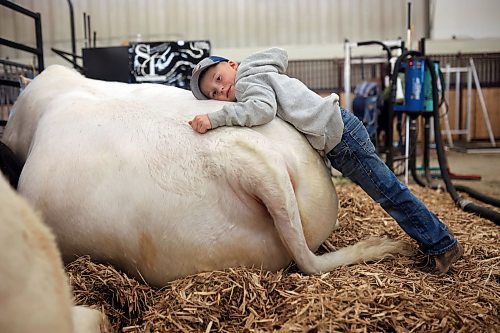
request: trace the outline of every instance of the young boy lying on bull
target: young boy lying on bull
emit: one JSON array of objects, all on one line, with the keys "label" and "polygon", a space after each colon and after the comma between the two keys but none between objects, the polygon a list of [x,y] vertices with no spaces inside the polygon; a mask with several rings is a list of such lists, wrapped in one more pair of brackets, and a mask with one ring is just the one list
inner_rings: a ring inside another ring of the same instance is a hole
[{"label": "young boy lying on bull", "polygon": [[324,99],[309,89],[300,81],[285,75],[288,64],[287,52],[278,48],[272,48],[251,55],[239,63],[221,57],[213,56],[204,59],[194,68],[191,83],[191,91],[197,99],[211,99],[234,102],[226,105],[221,110],[208,114],[197,115],[189,123],[194,130],[202,134],[221,126],[243,126],[250,127],[269,123],[276,116],[291,124],[306,137],[310,144],[335,168],[359,186],[389,214],[393,217],[403,230],[418,243],[422,251],[430,257],[429,264],[424,267],[424,271],[439,275],[447,273],[450,268],[463,254],[463,249],[442,221],[423,204],[394,174],[377,155],[374,147],[364,126],[353,114],[339,106],[339,97],[335,93]]}]

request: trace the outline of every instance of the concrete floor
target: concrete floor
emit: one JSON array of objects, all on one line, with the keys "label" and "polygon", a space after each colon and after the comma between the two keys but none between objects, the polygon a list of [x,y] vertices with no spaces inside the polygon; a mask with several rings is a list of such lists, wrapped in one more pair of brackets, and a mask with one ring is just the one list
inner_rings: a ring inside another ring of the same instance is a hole
[{"label": "concrete floor", "polygon": [[[451,180],[455,184],[460,184],[471,188],[482,193],[495,198],[500,199],[500,153],[465,153],[448,150],[446,153],[449,168],[452,173],[462,175],[477,175],[481,176],[481,180]],[[431,166],[438,166],[437,157],[433,157],[431,160]]]},{"label": "concrete floor", "polygon": [[[452,183],[466,186],[474,190],[486,195],[500,200],[500,153],[465,153],[447,149],[446,154],[449,171],[453,174],[464,176],[469,175],[480,176],[480,180],[464,180],[452,179]],[[430,164],[431,170],[435,170],[433,174],[440,174],[439,167],[436,151],[431,149],[430,158]],[[400,179],[404,182],[404,167],[398,169],[401,174]],[[417,166],[422,165],[422,156],[417,156]],[[410,173],[409,178],[409,184],[416,184]],[[341,176],[340,172],[334,170],[333,176]],[[439,183],[439,178],[436,178],[435,184]]]}]

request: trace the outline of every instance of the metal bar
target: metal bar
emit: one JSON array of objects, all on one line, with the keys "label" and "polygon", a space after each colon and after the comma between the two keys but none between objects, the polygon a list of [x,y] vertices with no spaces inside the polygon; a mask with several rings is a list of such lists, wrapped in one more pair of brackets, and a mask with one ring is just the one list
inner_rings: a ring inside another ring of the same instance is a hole
[{"label": "metal bar", "polygon": [[71,55],[69,53],[52,48],[51,49],[51,50],[60,56],[67,61],[71,63],[72,63],[74,68],[80,70],[78,71],[83,71],[83,67],[73,62],[72,59],[68,58],[66,55],[66,54]]},{"label": "metal bar", "polygon": [[18,43],[2,38],[0,38],[0,45],[3,45],[20,50],[30,53],[35,54],[37,57],[38,72],[40,72],[44,69],[43,46],[41,22],[41,16],[39,13],[35,13],[20,6],[12,2],[5,0],[0,0],[0,5],[4,6],[34,19],[35,23],[36,45],[36,49],[22,44]]},{"label": "metal bar", "polygon": [[[67,0],[68,2],[69,9],[70,13],[70,24],[71,36],[71,40],[73,59],[73,64],[77,63],[76,58],[76,40],[75,27],[74,14],[73,5],[71,0]],[[76,68],[76,67],[74,64],[74,68]]]},{"label": "metal bar", "polygon": [[90,14],[88,14],[87,17],[87,26],[88,32],[87,30],[88,43],[88,47],[90,48],[92,43],[91,42],[91,23]]},{"label": "metal bar", "polygon": [[0,63],[1,65],[14,66],[20,68],[28,69],[29,70],[33,69],[33,67],[29,65],[18,63],[11,61],[3,59],[0,59]]},{"label": "metal bar", "polygon": [[[349,106],[351,102],[350,96],[351,90],[351,63],[356,63],[354,64],[360,63],[360,60],[353,60],[351,57],[351,47],[357,47],[367,45],[366,43],[374,43],[372,42],[355,42],[357,43],[350,42],[346,39],[344,43],[344,76],[343,80],[344,82],[344,105]],[[384,49],[388,49],[390,53],[390,48],[393,47],[401,48],[404,47],[404,42],[401,40],[391,40],[379,42],[375,45],[385,45]],[[397,53],[398,54],[402,53],[400,49]],[[390,76],[390,72],[385,74]],[[368,63],[368,60],[363,62]],[[391,59],[387,59],[388,62]],[[388,57],[391,55],[389,53]],[[375,59],[380,59],[379,57]],[[378,63],[377,61],[373,63]]]},{"label": "metal bar", "polygon": [[431,117],[428,113],[424,113],[424,144],[423,161],[424,173],[426,180],[428,184],[431,184],[430,167],[430,147],[431,121]]},{"label": "metal bar", "polygon": [[[445,98],[449,103],[450,99],[450,89],[451,73],[450,71],[446,71],[445,82]],[[450,69],[449,64],[447,64],[446,67],[446,69]]]},{"label": "metal bar", "polygon": [[34,54],[39,55],[41,52],[38,50],[34,48],[18,43],[2,38],[0,38],[0,45],[4,45],[9,47],[17,49]]},{"label": "metal bar", "polygon": [[[51,48],[51,50],[52,50],[58,54],[59,55],[63,54],[68,56],[72,56],[75,54],[67,52],[62,50],[54,49],[56,48]],[[84,58],[83,57],[79,55],[75,55],[76,58],[80,59]]]},{"label": "metal bar", "polygon": [[16,87],[20,87],[20,83],[18,81],[14,81],[10,80],[0,79],[0,86],[7,86]]},{"label": "metal bar", "polygon": [[451,72],[449,73],[462,72],[466,72],[468,71],[468,67],[446,67],[446,68],[442,70],[442,71],[446,73]]},{"label": "metal bar", "polygon": [[489,135],[490,140],[492,147],[496,147],[496,144],[488,114],[488,113],[482,92],[478,76],[474,62],[472,58],[469,58],[473,76],[475,81],[476,88],[479,96],[485,123],[486,123]]},{"label": "metal bar", "polygon": [[432,23],[431,18],[431,9],[430,0],[425,0],[424,3],[424,25],[425,23],[424,30],[424,34],[425,38],[431,38],[431,34],[432,26],[431,28]]},{"label": "metal bar", "polygon": [[84,12],[83,14],[83,18],[84,28],[83,26],[84,34],[84,48],[86,48],[88,47],[87,43],[88,39],[87,34],[87,23],[86,12]]},{"label": "metal bar", "polygon": [[368,58],[358,59],[352,58],[351,61],[351,65],[354,64],[362,64],[360,63],[367,64],[385,64],[387,63],[387,59],[383,58]]},{"label": "metal bar", "polygon": [[372,41],[374,40],[369,41],[358,42],[357,45],[358,46],[365,46],[374,45],[378,45],[382,47],[385,52],[386,50],[387,56],[387,61],[390,61],[391,55],[391,51],[389,47],[382,42],[378,41]]},{"label": "metal bar", "polygon": [[455,112],[456,116],[455,121],[455,128],[460,128],[460,83],[461,81],[460,76],[460,72],[456,72],[455,89]]},{"label": "metal bar", "polygon": [[[398,39],[399,40],[393,40],[381,41],[383,44],[390,48],[393,47],[401,47],[402,40]],[[357,47],[359,46],[359,42],[350,42],[346,41],[347,44],[351,47]]]},{"label": "metal bar", "polygon": [[0,5],[2,5],[13,10],[36,19],[36,13],[34,13],[12,2],[5,0],[0,0]]},{"label": "metal bar", "polygon": [[[451,149],[452,148],[454,147],[454,145],[451,133],[452,134],[450,127],[448,115],[448,112],[444,112],[444,116],[445,122],[444,121],[445,128],[445,132],[447,136],[448,143]],[[442,109],[442,106],[441,107]]]},{"label": "metal bar", "polygon": [[408,10],[407,15],[407,45],[408,49],[412,50],[412,46],[411,33],[412,33],[411,26],[411,1],[408,1],[407,6]]},{"label": "metal bar", "polygon": [[344,49],[345,54],[344,65],[344,106],[350,108],[350,99],[351,81],[350,83],[351,75],[351,68],[350,64],[351,58],[351,48],[350,44],[346,41]]},{"label": "metal bar", "polygon": [[451,128],[450,133],[455,134],[466,134],[467,132],[467,130],[465,129],[452,129]]},{"label": "metal bar", "polygon": [[467,96],[466,117],[466,142],[471,142],[471,110],[472,88],[472,69],[470,66],[467,71]]},{"label": "metal bar", "polygon": [[38,51],[37,56],[38,73],[41,73],[44,69],[44,64],[43,47],[42,28],[41,19],[41,15],[38,13],[36,13],[35,22],[36,45]]},{"label": "metal bar", "polygon": [[409,180],[409,161],[410,131],[410,117],[407,113],[406,116],[406,123],[405,132],[406,130],[405,137],[405,162],[404,171],[405,169],[404,176],[405,184],[408,184]]},{"label": "metal bar", "polygon": [[[444,71],[446,74],[445,85],[444,90],[445,88],[445,100],[449,102],[450,88],[450,81],[451,77],[450,66],[448,63],[445,67],[446,71]],[[451,148],[455,147],[454,146],[452,136],[452,132],[450,126],[448,114],[448,112],[444,112],[445,125],[448,142]]]}]

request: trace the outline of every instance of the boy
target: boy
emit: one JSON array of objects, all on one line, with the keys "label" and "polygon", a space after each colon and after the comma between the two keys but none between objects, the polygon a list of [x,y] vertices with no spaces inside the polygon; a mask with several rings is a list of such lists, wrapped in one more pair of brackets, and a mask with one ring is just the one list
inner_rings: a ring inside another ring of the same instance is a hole
[{"label": "boy", "polygon": [[197,99],[212,99],[236,102],[225,105],[221,110],[208,114],[198,115],[188,122],[194,130],[203,134],[209,130],[222,126],[256,126],[270,122],[276,116],[291,124],[306,137],[310,144],[330,161],[331,165],[357,184],[388,212],[409,236],[416,240],[423,252],[432,259],[423,270],[439,275],[447,273],[449,269],[463,254],[463,249],[443,223],[416,197],[397,178],[378,156],[366,130],[362,123],[350,112],[339,107],[339,97],[335,94],[323,98],[307,88],[302,82],[285,75],[288,64],[287,52],[278,48],[272,48],[249,56],[239,64],[233,61],[220,57],[212,56],[203,60],[194,68],[191,83],[191,91]]}]

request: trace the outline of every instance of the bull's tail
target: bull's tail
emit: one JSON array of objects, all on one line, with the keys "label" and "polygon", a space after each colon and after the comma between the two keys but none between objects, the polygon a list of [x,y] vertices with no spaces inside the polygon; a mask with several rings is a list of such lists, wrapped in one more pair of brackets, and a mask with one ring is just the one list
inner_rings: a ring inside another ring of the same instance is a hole
[{"label": "bull's tail", "polygon": [[404,241],[385,238],[372,237],[368,239],[360,241],[353,245],[317,257],[320,262],[319,265],[319,271],[322,272],[328,271],[336,267],[349,265],[361,262],[379,260],[386,257],[392,256],[395,254],[410,255],[414,252],[410,244]]},{"label": "bull's tail", "polygon": [[[248,185],[250,192],[261,200],[273,218],[275,226],[283,243],[300,270],[308,274],[326,272],[330,271],[337,267],[367,261],[378,260],[396,254],[410,255],[411,251],[408,242],[378,238],[371,238],[333,252],[318,256],[311,251],[306,242],[301,222],[298,205],[286,165],[281,155],[261,145],[238,142],[238,157],[246,161],[242,161],[246,166],[245,175],[239,179]],[[252,179],[244,180],[247,175],[253,175]]]},{"label": "bull's tail", "polygon": [[0,169],[9,182],[11,186],[15,189],[17,189],[17,187],[22,169],[23,168],[23,164],[15,155],[9,147],[0,141]]}]

